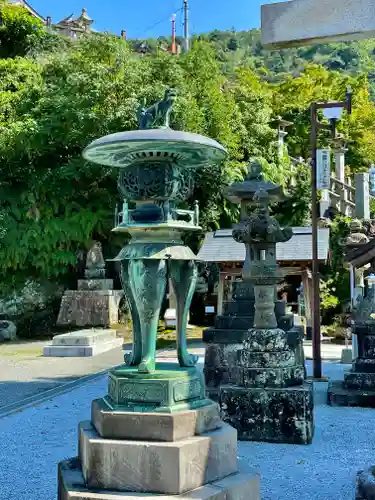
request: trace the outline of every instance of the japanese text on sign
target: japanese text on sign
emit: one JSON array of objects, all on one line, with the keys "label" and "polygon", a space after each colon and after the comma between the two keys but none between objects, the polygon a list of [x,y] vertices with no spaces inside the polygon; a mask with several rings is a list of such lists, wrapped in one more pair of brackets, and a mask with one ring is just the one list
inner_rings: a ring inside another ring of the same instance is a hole
[{"label": "japanese text on sign", "polygon": [[330,149],[318,149],[317,152],[317,189],[330,189],[330,182],[331,170],[330,159],[331,161],[330,154]]}]

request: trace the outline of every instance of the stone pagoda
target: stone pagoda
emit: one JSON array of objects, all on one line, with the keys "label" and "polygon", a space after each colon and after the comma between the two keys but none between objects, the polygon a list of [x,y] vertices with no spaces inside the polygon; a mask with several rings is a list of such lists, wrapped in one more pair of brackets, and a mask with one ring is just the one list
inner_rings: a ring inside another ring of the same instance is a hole
[{"label": "stone pagoda", "polygon": [[86,260],[85,279],[78,280],[78,290],[68,290],[64,293],[61,304],[57,322],[58,326],[73,327],[103,327],[107,328],[112,324],[118,324],[118,311],[120,301],[123,295],[123,291],[113,289],[114,287],[112,279],[106,279],[105,263],[100,242],[94,242],[87,254]]},{"label": "stone pagoda", "polygon": [[[244,181],[233,184],[225,190],[224,194],[227,199],[233,203],[240,204],[241,215],[239,224],[234,226],[233,237],[237,242],[244,243],[246,248],[246,253],[242,275],[242,280],[232,283],[232,300],[223,302],[223,314],[216,316],[214,327],[207,328],[203,333],[203,340],[206,344],[204,371],[207,391],[210,397],[215,400],[219,400],[220,386],[228,383],[230,368],[236,361],[237,352],[241,347],[247,331],[253,327],[254,317],[254,284],[250,272],[252,259],[250,244],[246,237],[246,231],[249,215],[256,204],[253,197],[260,188],[266,189],[275,200],[281,193],[281,187],[264,180],[262,175],[260,163],[254,160],[250,162],[248,175]],[[286,313],[286,302],[278,299],[275,303],[275,313],[278,327],[287,332],[288,345],[295,350],[296,359],[304,367],[303,342],[303,327],[297,327],[293,325],[294,315]]]},{"label": "stone pagoda", "polygon": [[344,374],[344,382],[331,381],[328,390],[328,401],[331,406],[355,406],[375,408],[375,275],[369,275],[367,279],[369,287],[366,297],[358,297],[357,302],[352,314],[353,325],[352,330],[357,337],[358,349],[358,356],[353,362],[352,369]]},{"label": "stone pagoda", "polygon": [[243,220],[239,227],[234,229],[234,237],[246,245],[247,257],[243,272],[244,280],[248,280],[254,285],[254,325],[244,335],[241,348],[236,351],[234,364],[229,365],[228,384],[220,386],[220,401],[223,419],[237,429],[239,439],[246,440],[301,444],[311,443],[314,431],[313,416],[313,385],[305,382],[305,375],[300,348],[290,344],[287,331],[279,327],[275,312],[277,285],[283,278],[283,274],[276,261],[276,243],[288,241],[292,236],[292,229],[287,228],[281,229],[278,223],[269,213],[269,204],[282,198],[282,190],[280,186],[264,180],[260,165],[254,165],[251,179],[253,195],[253,211],[242,215]]},{"label": "stone pagoda", "polygon": [[[202,373],[196,366],[198,358],[188,352],[186,333],[187,318],[197,279],[196,256],[183,243],[182,236],[185,232],[199,230],[197,210],[179,210],[175,204],[190,193],[194,169],[220,163],[226,156],[226,150],[217,142],[201,135],[169,129],[169,118],[175,97],[174,91],[167,91],[164,100],[148,107],[141,107],[139,115],[139,130],[115,134],[98,139],[86,148],[83,157],[92,162],[119,168],[119,189],[124,198],[124,207],[114,230],[130,234],[131,242],[123,247],[116,259],[120,263],[122,283],[132,316],[133,330],[133,353],[126,357],[124,366],[109,372],[108,395],[92,402],[92,421],[81,423],[79,429],[79,457],[59,463],[59,500],[118,500],[126,497],[134,500],[147,498],[216,500],[245,498],[259,500],[259,475],[237,460],[237,431],[221,420],[218,405],[206,397]],[[170,363],[156,363],[156,337],[160,311],[169,279],[171,279],[176,297],[176,327],[177,361]]]}]

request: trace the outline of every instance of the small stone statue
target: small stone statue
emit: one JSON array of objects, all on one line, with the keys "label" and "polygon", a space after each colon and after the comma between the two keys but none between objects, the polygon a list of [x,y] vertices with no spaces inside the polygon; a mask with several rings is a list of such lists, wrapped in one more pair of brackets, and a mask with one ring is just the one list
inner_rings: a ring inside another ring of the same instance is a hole
[{"label": "small stone statue", "polygon": [[154,104],[148,108],[145,107],[145,104],[139,111],[138,115],[139,129],[169,128],[170,124],[170,117],[172,110],[173,105],[176,99],[176,91],[173,89],[166,89],[164,99]]},{"label": "small stone statue", "polygon": [[94,243],[87,253],[86,262],[85,277],[88,279],[100,279],[105,278],[105,263],[102,252],[102,247],[100,242],[94,242]]}]

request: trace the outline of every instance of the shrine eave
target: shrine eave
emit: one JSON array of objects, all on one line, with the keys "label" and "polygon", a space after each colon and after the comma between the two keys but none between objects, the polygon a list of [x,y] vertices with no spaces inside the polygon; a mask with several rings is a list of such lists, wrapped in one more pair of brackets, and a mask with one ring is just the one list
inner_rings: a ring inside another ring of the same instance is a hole
[{"label": "shrine eave", "polygon": [[[243,262],[245,258],[245,248],[244,244],[236,242],[233,238],[231,229],[226,229],[213,232],[206,233],[205,239],[198,254],[198,259],[207,262],[226,263]],[[276,248],[276,255],[278,263],[298,263],[298,265],[308,265],[312,260],[312,232],[311,227],[293,227],[293,237],[289,241],[282,243],[277,243]],[[327,263],[329,256],[329,228],[320,228],[318,231],[318,258],[321,263]]]}]

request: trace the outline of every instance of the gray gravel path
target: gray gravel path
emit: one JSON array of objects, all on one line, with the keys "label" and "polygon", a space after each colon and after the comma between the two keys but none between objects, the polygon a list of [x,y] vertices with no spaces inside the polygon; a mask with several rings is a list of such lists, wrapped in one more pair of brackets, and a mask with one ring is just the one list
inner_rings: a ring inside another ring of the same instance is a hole
[{"label": "gray gravel path", "polygon": [[[375,463],[375,411],[370,409],[334,408],[322,405],[315,408],[316,432],[313,444],[309,446],[275,445],[263,443],[239,443],[239,456],[261,472],[262,500],[353,500],[355,475],[357,470]],[[57,500],[56,464],[59,460],[77,455],[77,426],[79,422],[90,418],[90,405],[92,400],[106,394],[107,376],[72,391],[56,397],[51,401],[28,409],[0,420],[0,500]],[[345,366],[325,363],[324,369],[326,373],[341,379]],[[311,370],[310,362],[307,369]]]},{"label": "gray gravel path", "polygon": [[[0,349],[0,408],[13,404],[26,398],[40,394],[47,390],[55,388],[84,376],[96,373],[110,368],[123,362],[123,354],[121,348],[115,349],[92,358],[50,358],[42,356],[42,350],[46,342],[37,341],[11,344],[1,344]],[[324,358],[340,359],[342,346],[322,344],[322,354]],[[204,346],[197,347],[197,343],[188,347],[193,352],[200,355],[204,355]],[[164,357],[175,357],[175,349],[161,352]],[[311,346],[305,345],[305,352],[307,357],[311,356]]]},{"label": "gray gravel path", "polygon": [[[90,358],[64,358],[42,357],[43,346],[49,343],[38,341],[13,344],[4,344],[0,346],[0,409],[29,397],[34,396],[85,376],[97,373],[123,363],[123,352],[121,347],[112,350]],[[175,349],[159,351],[162,356],[175,358],[176,354]],[[204,348],[195,349],[193,345],[190,352],[204,353]]]},{"label": "gray gravel path", "polygon": [[9,345],[2,345],[0,352],[0,408],[56,387],[84,376],[102,371],[123,362],[123,354],[121,348],[115,349],[91,358],[55,358],[42,356],[42,349],[47,342],[37,342]]}]

